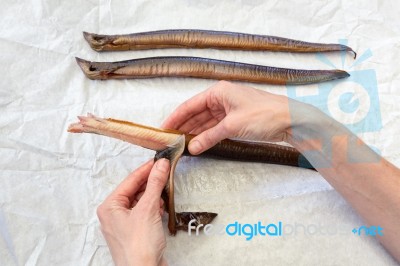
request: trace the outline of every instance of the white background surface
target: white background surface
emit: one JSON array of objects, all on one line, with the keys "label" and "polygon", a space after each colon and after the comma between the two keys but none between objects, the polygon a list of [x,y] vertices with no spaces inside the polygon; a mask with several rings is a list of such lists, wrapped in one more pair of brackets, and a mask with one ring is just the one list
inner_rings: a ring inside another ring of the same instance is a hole
[{"label": "white background surface", "polygon": [[[73,135],[66,132],[68,124],[75,121],[77,115],[92,112],[100,116],[117,118],[157,126],[183,101],[212,85],[215,81],[192,79],[168,79],[91,81],[84,76],[74,61],[75,55],[90,60],[106,61],[165,55],[189,55],[293,68],[330,69],[313,55],[258,52],[203,50],[161,50],[112,53],[93,52],[82,37],[82,31],[115,34],[174,28],[194,28],[266,34],[318,42],[336,42],[344,37],[359,54],[371,48],[373,56],[353,69],[375,69],[377,76],[383,127],[380,131],[359,135],[369,144],[377,147],[385,158],[399,166],[400,81],[399,77],[400,39],[399,2],[393,1],[217,1],[213,0],[159,1],[3,1],[0,6],[0,206],[0,265],[111,265],[112,260],[100,232],[95,209],[128,173],[153,156],[153,152],[115,140],[93,135]],[[178,166],[176,178],[176,201],[178,210],[209,211],[220,213],[214,223],[226,224],[236,221],[244,223],[271,222],[334,225],[349,229],[344,235],[299,235],[282,238],[259,237],[247,242],[243,237],[215,236],[190,237],[182,231],[175,237],[168,237],[166,256],[171,265],[389,265],[396,264],[373,237],[353,235],[350,230],[364,223],[350,206],[329,186],[319,174],[312,171],[281,166],[183,158]],[[286,88],[266,85],[251,85],[262,90],[286,95]],[[339,54],[332,54],[327,57],[340,68],[341,63]],[[299,92],[316,91],[316,85],[300,87]],[[345,70],[353,63],[352,56],[346,55]]]}]

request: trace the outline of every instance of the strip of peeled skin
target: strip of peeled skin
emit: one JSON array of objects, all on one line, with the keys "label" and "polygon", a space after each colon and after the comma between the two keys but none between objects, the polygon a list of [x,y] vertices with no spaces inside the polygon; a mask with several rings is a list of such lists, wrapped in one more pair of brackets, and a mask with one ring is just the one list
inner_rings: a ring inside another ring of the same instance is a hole
[{"label": "strip of peeled skin", "polygon": [[182,230],[187,231],[189,222],[194,219],[194,228],[201,224],[204,225],[211,223],[213,219],[217,216],[217,213],[203,212],[175,212],[174,195],[174,174],[178,160],[182,155],[185,149],[185,135],[181,135],[175,142],[165,149],[157,152],[154,158],[155,161],[162,158],[167,158],[171,163],[171,167],[170,172],[169,179],[165,188],[162,194],[163,202],[167,202],[166,209],[169,215],[168,225],[169,231],[171,235],[175,235],[177,230]]},{"label": "strip of peeled skin", "polygon": [[333,44],[313,43],[296,40],[273,36],[249,34],[244,33],[221,31],[202,30],[190,29],[174,29],[170,30],[163,30],[128,34],[114,35],[105,35],[83,32],[84,37],[92,48],[97,51],[112,51],[135,50],[170,48],[207,48],[237,50],[268,51],[291,52],[307,53],[312,52],[326,52],[345,51],[353,53],[356,59],[356,54],[350,47],[340,44]]},{"label": "strip of peeled skin", "polygon": [[[191,156],[187,148],[190,141],[195,135],[185,134],[179,131],[159,129],[141,125],[130,122],[113,119],[102,119],[88,113],[88,116],[79,116],[79,122],[70,125],[68,131],[74,133],[91,133],[98,134],[118,139],[156,151],[155,160],[162,158],[168,158],[171,163],[171,168],[168,181],[163,193],[163,198],[166,203],[166,209],[169,214],[168,227],[171,234],[175,235],[177,230],[188,230],[188,223],[194,219],[194,226],[202,224],[205,225],[210,223],[218,214],[209,212],[186,212],[176,213],[174,205],[174,174],[177,163],[182,155]],[[224,159],[270,163],[294,166],[308,168],[313,168],[310,164],[297,150],[293,148],[275,144],[254,142],[240,141],[225,139],[199,156]]]},{"label": "strip of peeled skin", "polygon": [[93,62],[78,58],[75,59],[86,76],[90,79],[133,79],[146,78],[169,77],[186,77],[210,79],[238,81],[282,85],[300,85],[316,83],[345,78],[350,76],[346,71],[340,70],[314,70],[292,69],[281,68],[228,61],[214,59],[195,57],[151,57],[114,62]]}]

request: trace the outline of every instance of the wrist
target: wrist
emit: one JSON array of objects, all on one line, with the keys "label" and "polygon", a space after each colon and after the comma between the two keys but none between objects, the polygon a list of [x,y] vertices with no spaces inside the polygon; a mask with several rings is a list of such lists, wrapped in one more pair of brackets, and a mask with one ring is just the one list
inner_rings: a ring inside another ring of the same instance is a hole
[{"label": "wrist", "polygon": [[[290,126],[286,132],[286,141],[296,148],[316,169],[327,168],[331,168],[337,165],[341,165],[346,159],[346,148],[349,137],[355,137],[348,129],[338,122],[325,114],[317,108],[313,106],[292,100],[289,100],[289,106],[291,121]],[[340,156],[333,158],[334,154],[340,150]]]},{"label": "wrist", "polygon": [[322,147],[320,141],[332,138],[334,136],[348,134],[348,130],[338,122],[325,114],[320,110],[314,106],[289,99],[288,109],[289,109],[290,122],[285,131],[286,141],[300,150],[313,148],[313,149]]},{"label": "wrist", "polygon": [[[153,252],[149,251],[142,251],[140,247],[138,248],[130,249],[128,253],[126,255],[128,263],[129,261],[128,265],[133,265],[133,266],[137,265],[150,266],[163,266],[168,265],[163,255],[164,252],[161,252],[161,254],[157,254]],[[132,250],[134,250],[137,252],[132,252]]]},{"label": "wrist", "polygon": [[163,255],[161,259],[161,260],[158,265],[161,266],[168,266],[168,264],[165,258],[164,257]]},{"label": "wrist", "polygon": [[133,266],[139,265],[144,266],[155,266],[162,265],[161,262],[160,260],[160,262],[153,256],[147,256],[143,255],[134,257],[136,255],[131,254],[132,258],[130,260],[126,260],[128,261],[128,265]]},{"label": "wrist", "polygon": [[380,160],[378,155],[347,128],[336,120],[330,117],[315,107],[310,105],[290,100],[291,114],[291,124],[286,133],[286,141],[300,151],[315,168],[333,168],[340,172],[355,163],[364,163],[379,162]]},{"label": "wrist", "polygon": [[136,245],[134,245],[129,248],[125,249],[124,254],[126,265],[133,266],[139,265],[148,266],[154,266],[159,265],[158,262],[157,256],[147,250],[142,246]]}]

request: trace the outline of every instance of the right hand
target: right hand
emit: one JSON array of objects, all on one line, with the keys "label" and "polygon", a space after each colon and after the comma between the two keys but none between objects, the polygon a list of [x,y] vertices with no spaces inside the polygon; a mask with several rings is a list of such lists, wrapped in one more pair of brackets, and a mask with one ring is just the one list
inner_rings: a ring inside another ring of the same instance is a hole
[{"label": "right hand", "polygon": [[212,147],[220,141],[227,138],[238,138],[247,140],[264,141],[285,141],[287,132],[290,125],[290,117],[287,97],[273,94],[248,87],[224,81],[220,81],[205,91],[188,100],[179,106],[166,120],[162,126],[163,128],[176,129],[188,133],[199,135],[191,140],[188,147],[191,154],[196,155]]},{"label": "right hand", "polygon": [[130,174],[107,198],[98,208],[97,212],[101,225],[102,232],[106,240],[114,261],[116,265],[165,265],[167,264],[163,254],[166,247],[166,241],[162,223],[163,203],[160,196],[166,184],[170,167],[167,159],[160,159],[155,164],[151,161],[145,164]]}]

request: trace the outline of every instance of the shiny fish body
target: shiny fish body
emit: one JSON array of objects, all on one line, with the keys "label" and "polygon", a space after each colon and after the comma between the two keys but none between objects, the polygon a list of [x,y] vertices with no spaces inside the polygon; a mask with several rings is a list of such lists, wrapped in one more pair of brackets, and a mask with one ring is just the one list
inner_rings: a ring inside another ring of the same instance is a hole
[{"label": "shiny fish body", "polygon": [[92,62],[76,58],[78,64],[86,76],[91,79],[128,79],[166,77],[186,77],[237,81],[241,81],[281,85],[299,85],[315,83],[344,78],[349,76],[348,72],[341,70],[313,70],[291,69],[273,67],[221,60],[196,57],[151,57],[114,62]]},{"label": "shiny fish body", "polygon": [[317,52],[331,52],[344,51],[353,53],[355,58],[356,54],[350,47],[340,44],[335,44],[313,43],[273,36],[251,34],[235,32],[188,29],[174,29],[172,30],[163,30],[128,34],[116,35],[105,35],[83,32],[84,37],[92,48],[97,51],[113,51],[136,50],[172,48],[206,48],[236,50],[267,51],[292,52],[304,53]]}]

